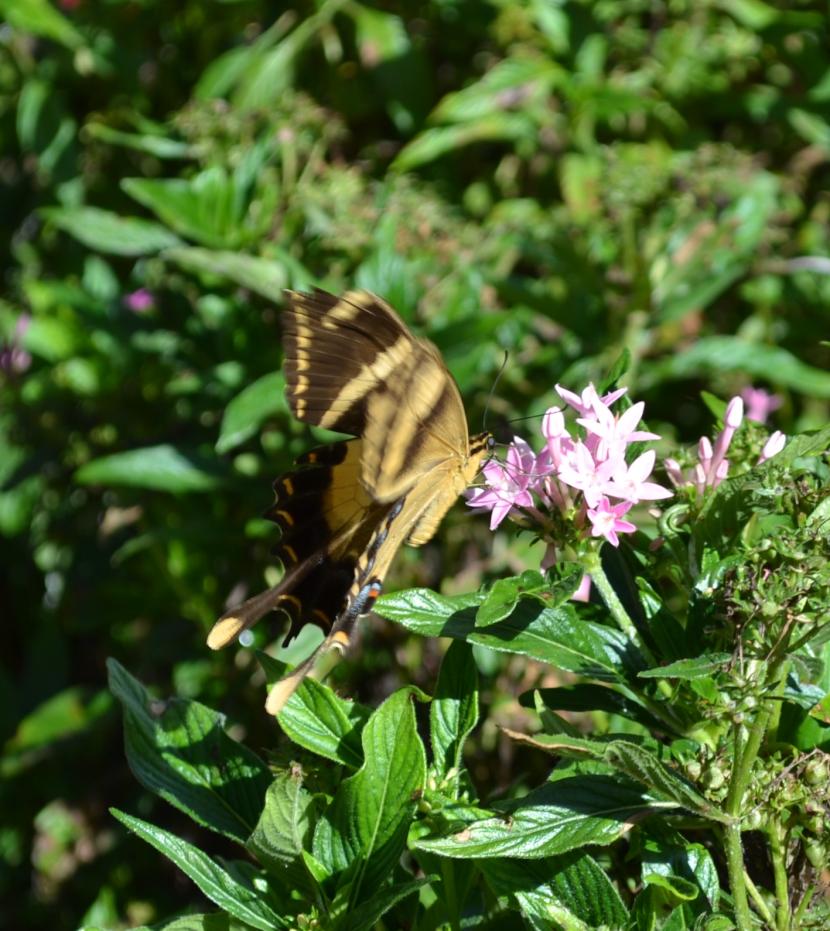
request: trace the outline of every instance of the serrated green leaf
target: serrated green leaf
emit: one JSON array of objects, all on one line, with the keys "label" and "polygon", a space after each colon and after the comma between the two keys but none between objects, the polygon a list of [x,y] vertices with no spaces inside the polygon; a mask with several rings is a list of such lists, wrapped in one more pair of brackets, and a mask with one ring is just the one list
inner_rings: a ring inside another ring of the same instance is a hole
[{"label": "serrated green leaf", "polygon": [[181,240],[164,227],[152,221],[140,218],[123,216],[98,208],[81,206],[69,208],[49,208],[42,211],[45,217],[59,228],[92,250],[109,254],[136,256],[151,254],[176,246]]},{"label": "serrated green leaf", "polygon": [[573,604],[563,604],[553,608],[545,608],[536,601],[521,600],[509,618],[483,629],[476,629],[474,607],[481,603],[481,594],[450,599],[425,589],[413,589],[380,599],[374,608],[378,614],[395,621],[415,633],[426,636],[445,636],[460,639],[498,651],[522,654],[564,669],[597,679],[616,681],[642,668],[645,662],[620,632],[580,618]]},{"label": "serrated green leaf", "polygon": [[[464,741],[477,723],[479,713],[477,668],[469,646],[459,641],[454,641],[447,650],[442,662],[434,697],[430,707],[430,735],[435,767],[440,775],[446,776],[451,769],[459,770],[461,766]],[[458,776],[454,780],[457,787]]]},{"label": "serrated green leaf", "polygon": [[680,806],[697,813],[703,817],[726,824],[730,819],[664,763],[645,748],[625,740],[614,740],[605,747],[603,758],[611,766]]},{"label": "serrated green leaf", "polygon": [[352,900],[360,900],[359,889],[374,889],[385,880],[405,847],[408,828],[415,813],[417,799],[423,791],[426,775],[426,756],[416,728],[412,689],[402,689],[391,696],[373,713],[362,734],[364,764],[358,772],[341,783],[331,806],[318,823],[313,842],[313,853],[334,875],[353,868]]},{"label": "serrated green leaf", "polygon": [[[544,601],[544,596],[550,594],[548,585],[543,575],[536,570],[527,570],[517,577],[502,578],[492,584],[476,614],[475,624],[477,628],[487,627],[508,617],[522,596],[535,596]],[[561,603],[557,599],[555,603]]]},{"label": "serrated green leaf", "polygon": [[534,709],[535,703],[534,695],[538,694],[545,707],[557,711],[592,711],[597,710],[622,716],[638,722],[650,729],[663,727],[636,698],[633,694],[622,695],[614,689],[606,686],[589,683],[579,683],[572,686],[535,690],[523,693],[519,698],[520,705]]},{"label": "serrated green leaf", "polygon": [[240,286],[280,304],[284,301],[284,289],[289,285],[288,260],[282,261],[275,258],[267,258],[239,252],[198,247],[181,247],[165,250],[163,257],[190,272],[224,278]]},{"label": "serrated green leaf", "polygon": [[533,859],[561,854],[590,845],[604,846],[612,843],[628,831],[632,823],[646,816],[676,806],[648,799],[635,784],[602,775],[583,775],[558,780],[535,789],[503,815],[468,824],[461,831],[445,836],[424,838],[415,842],[414,847],[449,857],[472,858],[507,856]]},{"label": "serrated green leaf", "polygon": [[682,659],[664,666],[640,671],[637,676],[641,678],[671,678],[687,680],[703,679],[724,668],[732,658],[732,654],[724,653],[711,653],[688,659]]},{"label": "serrated green leaf", "polygon": [[264,866],[270,867],[273,874],[279,877],[286,891],[301,888],[311,893],[314,885],[305,867],[302,855],[304,849],[310,845],[316,811],[314,798],[303,786],[301,773],[287,772],[278,775],[267,790],[263,811],[247,844],[248,848]]},{"label": "serrated green leaf", "polygon": [[486,859],[478,861],[478,866],[496,895],[510,895],[516,897],[524,914],[533,913],[543,922],[542,926],[556,929],[571,917],[581,924],[573,927],[594,928],[605,926],[610,928],[623,927],[629,915],[614,886],[593,858],[587,854],[573,852],[560,856],[536,860]]},{"label": "serrated green leaf", "polygon": [[374,928],[381,917],[397,904],[433,881],[431,877],[427,877],[393,885],[375,894],[355,908],[350,910],[342,927],[341,931],[364,931],[364,929]]},{"label": "serrated green leaf", "polygon": [[177,493],[210,491],[220,486],[224,480],[221,476],[200,466],[197,459],[169,445],[163,445],[130,450],[106,456],[90,461],[77,470],[74,477],[79,484],[111,485],[124,485]]},{"label": "serrated green leaf", "polygon": [[[310,678],[305,678],[277,716],[281,728],[292,741],[310,751],[352,769],[358,769],[364,762],[361,740],[361,734],[371,712],[368,708],[356,702],[342,699],[327,686]],[[258,654],[258,659],[266,673],[269,686],[285,675],[286,667],[265,654]]]},{"label": "serrated green leaf", "polygon": [[[642,836],[642,875],[660,875],[666,877],[680,877],[697,890],[707,900],[709,908],[717,907],[720,894],[720,884],[716,865],[708,851],[702,844],[691,843],[679,833],[653,823],[644,830]],[[681,895],[692,901],[696,896],[681,890]]]},{"label": "serrated green leaf", "polygon": [[223,454],[241,444],[259,430],[264,421],[271,415],[280,411],[287,411],[287,405],[283,395],[284,378],[281,373],[272,373],[261,377],[245,388],[230,401],[224,413],[216,448],[217,454]]},{"label": "serrated green leaf", "polygon": [[226,913],[215,912],[207,914],[197,914],[187,915],[159,923],[155,923],[152,927],[144,926],[134,929],[134,931],[248,931],[253,927],[249,924],[241,922]]},{"label": "serrated green leaf", "polygon": [[274,894],[266,895],[262,889],[254,887],[245,869],[250,864],[227,864],[238,867],[234,870],[235,875],[220,866],[195,846],[156,826],[113,808],[110,812],[127,827],[176,864],[198,887],[207,898],[234,917],[261,931],[291,927],[292,921],[287,909],[283,914],[274,910],[268,901]]},{"label": "serrated green leaf", "polygon": [[124,717],[125,748],[130,768],[141,783],[206,827],[244,844],[259,820],[271,775],[265,763],[247,748],[228,737],[224,730],[224,720],[221,715],[196,702],[176,698],[165,701],[153,701],[139,682],[111,658],[108,663],[110,689],[122,705]]}]

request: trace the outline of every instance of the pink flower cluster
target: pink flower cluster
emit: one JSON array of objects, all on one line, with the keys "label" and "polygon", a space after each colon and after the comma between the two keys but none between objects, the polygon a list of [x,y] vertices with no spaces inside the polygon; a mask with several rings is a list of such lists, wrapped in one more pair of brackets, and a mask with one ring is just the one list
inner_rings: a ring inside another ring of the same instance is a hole
[{"label": "pink flower cluster", "polygon": [[[727,405],[724,417],[724,428],[712,444],[708,437],[701,437],[698,444],[698,461],[693,468],[690,480],[685,477],[678,462],[668,457],[664,463],[669,479],[676,488],[693,486],[700,495],[708,488],[715,488],[727,477],[730,464],[726,456],[733,438],[744,419],[744,402],[742,397],[736,396],[731,399]],[[759,464],[780,452],[786,443],[786,436],[780,431],[775,431],[769,437],[764,445],[758,460]]]},{"label": "pink flower cluster", "polygon": [[655,434],[637,429],[645,407],[641,401],[617,416],[610,406],[626,392],[622,388],[600,397],[592,384],[579,395],[557,385],[557,393],[579,416],[575,421],[583,428],[585,439],[572,435],[567,428],[562,408],[553,406],[545,414],[541,425],[546,445],[537,456],[523,439],[516,437],[510,445],[504,462],[490,460],[483,468],[486,486],[468,497],[468,506],[491,511],[490,529],[495,529],[512,510],[519,509],[544,519],[538,510],[537,501],[548,510],[557,510],[572,517],[577,526],[591,526],[591,536],[604,538],[614,546],[619,544],[619,533],[632,533],[637,528],[623,517],[636,503],[672,497],[673,492],[648,480],[655,465],[655,451],[647,451],[628,464],[626,454],[630,443],[660,438]]}]

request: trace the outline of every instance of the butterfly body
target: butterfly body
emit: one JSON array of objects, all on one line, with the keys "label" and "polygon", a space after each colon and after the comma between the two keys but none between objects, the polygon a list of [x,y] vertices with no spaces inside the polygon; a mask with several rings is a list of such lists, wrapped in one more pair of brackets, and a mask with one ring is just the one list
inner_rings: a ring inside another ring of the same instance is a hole
[{"label": "butterfly body", "polygon": [[[286,396],[297,419],[356,437],[313,450],[297,460],[296,468],[275,482],[276,502],[265,515],[279,525],[282,534],[275,551],[286,569],[280,584],[223,615],[209,634],[208,645],[221,648],[272,608],[281,608],[291,617],[291,637],[306,623],[316,623],[328,633],[321,650],[334,645],[346,646],[356,617],[370,611],[391,562],[403,541],[418,547],[428,541],[455,500],[473,480],[492,443],[488,433],[470,438],[460,394],[437,349],[428,341],[416,339],[389,305],[365,291],[349,292],[339,298],[318,290],[311,294],[289,293],[284,322]],[[268,710],[278,711],[314,663],[314,655],[269,693]]]}]

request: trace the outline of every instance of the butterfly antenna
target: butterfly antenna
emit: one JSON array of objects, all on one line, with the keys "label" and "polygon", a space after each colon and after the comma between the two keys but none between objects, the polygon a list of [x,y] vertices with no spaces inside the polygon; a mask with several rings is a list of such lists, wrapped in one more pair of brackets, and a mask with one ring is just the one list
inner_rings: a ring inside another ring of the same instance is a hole
[{"label": "butterfly antenna", "polygon": [[497,386],[502,375],[505,370],[509,357],[509,351],[505,349],[502,363],[495,377],[489,393],[483,414],[482,423],[482,431],[486,433],[486,423],[490,405]]}]

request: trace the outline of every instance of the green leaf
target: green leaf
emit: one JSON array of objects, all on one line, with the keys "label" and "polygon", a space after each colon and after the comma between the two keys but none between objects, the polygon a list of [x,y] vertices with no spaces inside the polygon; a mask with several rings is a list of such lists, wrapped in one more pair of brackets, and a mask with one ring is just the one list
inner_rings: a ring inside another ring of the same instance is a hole
[{"label": "green leaf", "polygon": [[[641,871],[645,881],[646,876],[680,877],[695,888],[707,902],[709,908],[716,908],[720,898],[720,885],[716,865],[708,851],[702,844],[690,843],[680,834],[667,828],[651,824],[641,834],[642,851],[641,855],[642,863]],[[678,895],[691,901],[697,897],[680,888]]]},{"label": "green leaf", "polygon": [[830,397],[830,373],[804,363],[783,347],[754,343],[737,336],[722,335],[698,339],[687,349],[676,352],[649,367],[648,372],[644,371],[642,379],[645,387],[653,387],[669,380],[706,377],[726,372],[740,372],[761,380],[774,378],[775,384],[803,394],[825,399]]},{"label": "green leaf", "polygon": [[181,241],[166,228],[154,222],[140,218],[121,216],[112,212],[92,207],[70,207],[66,208],[46,208],[42,212],[47,219],[91,250],[111,254],[130,256],[152,254],[176,245]]},{"label": "green leaf", "polygon": [[[472,649],[461,641],[454,641],[449,647],[442,661],[434,696],[430,709],[430,735],[435,767],[440,775],[446,776],[451,769],[460,770],[464,741],[477,723],[479,711],[477,668],[472,656]],[[457,774],[454,781],[457,787],[458,781]]]},{"label": "green leaf", "polygon": [[287,405],[283,395],[284,379],[281,373],[272,373],[261,377],[241,391],[228,405],[224,413],[216,446],[217,453],[221,455],[240,445],[257,432],[268,417],[275,413],[287,410]]},{"label": "green leaf", "polygon": [[206,249],[199,247],[183,247],[166,250],[163,257],[188,271],[223,278],[281,304],[284,299],[284,289],[290,284],[287,269],[291,263],[290,257],[266,258],[239,252]]},{"label": "green leaf", "polygon": [[413,589],[378,599],[375,609],[377,613],[422,636],[445,636],[460,639],[498,651],[522,654],[564,669],[597,679],[615,681],[641,669],[644,661],[622,634],[610,628],[580,618],[574,605],[570,603],[547,609],[536,601],[526,600],[520,601],[509,618],[483,629],[475,629],[475,607],[482,602],[481,594],[450,599],[425,589]]},{"label": "green leaf", "polygon": [[373,713],[362,734],[364,764],[357,773],[340,784],[333,803],[318,824],[314,837],[313,854],[335,875],[353,867],[353,897],[357,898],[359,889],[372,890],[386,880],[405,847],[407,831],[416,811],[417,799],[423,791],[426,775],[426,756],[416,728],[412,689],[402,689],[391,696]]},{"label": "green leaf", "polygon": [[673,770],[646,749],[629,741],[614,740],[605,747],[603,758],[611,766],[680,806],[711,820],[727,824],[730,818],[701,795]]},{"label": "green leaf", "polygon": [[94,727],[113,708],[112,698],[104,691],[90,696],[81,688],[75,685],[53,695],[31,710],[18,724],[14,735],[5,743],[0,761],[0,779],[11,779],[26,770],[28,766],[41,760],[55,742],[68,739]]},{"label": "green leaf", "polygon": [[580,711],[592,711],[596,710],[619,715],[639,722],[650,729],[663,727],[637,699],[636,695],[630,693],[623,695],[614,689],[606,686],[590,683],[579,683],[572,686],[535,690],[523,693],[519,698],[520,705],[529,708],[535,708],[535,701],[534,697],[537,693],[546,707],[553,710]]},{"label": "green leaf", "polygon": [[198,153],[196,148],[186,142],[163,135],[146,133],[132,133],[118,130],[105,124],[92,121],[86,123],[84,130],[91,138],[98,139],[107,144],[118,145],[149,154],[161,159],[183,159],[195,157]]},{"label": "green leaf", "polygon": [[271,907],[268,900],[273,897],[273,890],[270,896],[252,882],[249,864],[228,864],[234,868],[233,874],[220,866],[195,846],[156,826],[113,808],[110,812],[127,827],[172,861],[195,883],[205,896],[232,916],[261,931],[291,927],[292,919],[288,914],[282,914]]},{"label": "green leaf", "polygon": [[641,678],[658,678],[691,680],[707,678],[724,668],[732,660],[732,655],[727,653],[711,653],[688,659],[682,659],[664,666],[640,671],[637,676]]},{"label": "green leaf", "polygon": [[424,838],[415,842],[416,848],[455,858],[474,858],[508,856],[533,859],[561,854],[590,845],[604,846],[612,843],[627,832],[634,821],[665,809],[667,805],[647,798],[637,786],[609,776],[589,774],[561,779],[535,789],[503,815],[465,825],[461,831],[445,836]]},{"label": "green leaf", "polygon": [[163,445],[131,450],[95,459],[82,466],[75,474],[75,479],[79,484],[124,485],[177,493],[210,491],[220,486],[223,481],[222,477],[200,466],[196,459],[169,445]]},{"label": "green leaf", "polygon": [[365,931],[365,929],[374,928],[381,917],[398,903],[432,882],[430,877],[423,878],[396,884],[372,895],[369,899],[363,902],[356,908],[350,911],[340,931]]},{"label": "green leaf", "polygon": [[314,797],[303,787],[301,771],[290,771],[277,776],[266,793],[265,806],[247,845],[249,849],[263,865],[269,867],[272,873],[279,877],[287,891],[298,888],[312,893],[314,885],[303,861],[303,850],[309,847],[316,815]]},{"label": "green leaf", "polygon": [[243,187],[220,166],[214,166],[189,179],[178,178],[166,179],[128,178],[120,182],[124,191],[140,203],[155,213],[165,224],[184,237],[214,248],[235,247],[242,239],[242,224],[247,208],[247,194]]},{"label": "green leaf", "polygon": [[536,927],[550,927],[552,931],[558,931],[561,924],[564,928],[597,928],[601,926],[615,928],[625,926],[628,915],[624,905],[614,886],[593,858],[587,854],[575,852],[538,860],[484,859],[477,863],[496,896],[510,895],[516,898],[523,914],[532,915],[540,922]]},{"label": "green leaf", "polygon": [[[147,928],[147,931],[249,931],[251,925],[239,921],[227,914],[218,912],[206,914],[193,914],[154,924],[151,929]],[[136,931],[145,931],[145,925]]]},{"label": "green leaf", "polygon": [[509,616],[522,596],[534,596],[540,599],[549,594],[549,586],[542,573],[534,570],[527,570],[518,577],[501,578],[492,584],[477,612],[475,624],[477,628],[487,627]]},{"label": "green leaf", "polygon": [[444,126],[427,129],[418,135],[399,152],[391,166],[394,170],[405,172],[435,160],[448,153],[454,153],[461,148],[474,143],[496,141],[509,142],[531,137],[534,131],[533,123],[522,113],[504,113],[485,117],[476,121],[452,126]]},{"label": "green leaf", "polygon": [[[364,762],[361,740],[361,733],[370,715],[370,709],[356,702],[344,700],[326,685],[311,678],[305,678],[277,716],[281,728],[293,742],[310,751],[352,769],[358,769]],[[265,671],[269,686],[285,675],[286,667],[266,654],[258,653],[258,659]]]},{"label": "green leaf", "polygon": [[125,747],[130,768],[143,785],[186,813],[200,824],[244,844],[258,822],[271,776],[267,766],[252,752],[229,737],[224,730],[224,720],[221,715],[196,702],[175,698],[164,701],[153,701],[141,684],[113,659],[108,659],[110,689],[122,704],[124,717]]},{"label": "green leaf", "polygon": [[21,32],[53,40],[72,50],[82,49],[85,44],[83,36],[66,17],[61,14],[48,0],[0,0],[0,15],[12,28]]},{"label": "green leaf", "polygon": [[651,299],[662,321],[676,320],[688,313],[706,307],[748,269],[757,252],[758,246],[778,205],[780,183],[777,177],[767,172],[758,171],[729,193],[734,201],[714,217],[697,215],[683,227],[671,229],[665,236],[666,241],[650,268],[652,291]]},{"label": "green leaf", "polygon": [[50,317],[37,315],[32,319],[23,337],[22,344],[29,352],[50,362],[56,362],[69,359],[85,348],[88,335],[74,317]]}]

